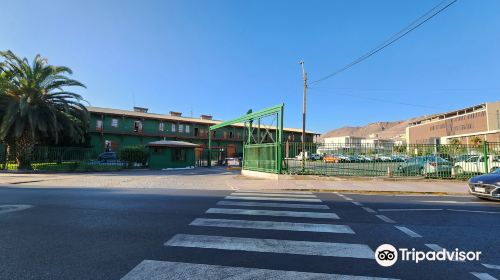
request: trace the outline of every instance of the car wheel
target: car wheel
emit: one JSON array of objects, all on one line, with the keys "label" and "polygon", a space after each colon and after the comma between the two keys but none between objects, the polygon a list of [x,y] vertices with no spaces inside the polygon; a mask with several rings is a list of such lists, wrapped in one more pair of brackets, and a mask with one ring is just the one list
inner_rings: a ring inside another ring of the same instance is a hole
[{"label": "car wheel", "polygon": [[463,175],[464,173],[463,168],[461,166],[457,166],[456,168],[455,166],[455,173],[458,175]]},{"label": "car wheel", "polygon": [[425,172],[424,167],[421,167],[419,171],[419,174],[423,176],[424,174],[425,176]]}]

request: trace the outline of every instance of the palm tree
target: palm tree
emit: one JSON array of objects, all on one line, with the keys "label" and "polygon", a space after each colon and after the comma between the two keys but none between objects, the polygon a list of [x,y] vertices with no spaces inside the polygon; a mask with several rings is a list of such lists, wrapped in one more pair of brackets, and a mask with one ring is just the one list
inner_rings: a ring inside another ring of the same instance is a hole
[{"label": "palm tree", "polygon": [[51,139],[52,142],[57,143],[61,137],[69,137],[77,142],[83,140],[88,126],[89,114],[82,102],[86,101],[78,94],[66,90],[65,88],[73,86],[86,87],[81,83],[66,76],[73,73],[70,68],[62,66],[55,66],[49,65],[47,59],[37,55],[31,64],[26,58],[21,59],[10,51],[0,52],[0,58],[4,58],[0,63],[0,141],[5,142],[9,151],[15,150],[15,156],[19,169],[31,169],[31,157],[35,144],[42,139]]}]

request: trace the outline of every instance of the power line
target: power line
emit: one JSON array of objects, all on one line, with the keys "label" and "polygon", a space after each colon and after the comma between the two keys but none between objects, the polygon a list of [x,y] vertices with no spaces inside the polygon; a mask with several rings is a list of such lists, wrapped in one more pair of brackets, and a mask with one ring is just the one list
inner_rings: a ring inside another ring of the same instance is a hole
[{"label": "power line", "polygon": [[[317,80],[311,82],[310,85],[316,84],[332,77],[344,71],[376,54],[408,34],[428,21],[446,9],[453,4],[459,0],[454,0],[436,11],[435,10],[449,0],[444,0],[414,21],[409,25],[404,28],[383,42],[373,49],[363,55],[357,59],[341,68],[330,74],[324,77]],[[424,17],[425,19],[421,21]],[[429,16],[427,15],[432,14]]]},{"label": "power line", "polygon": [[422,108],[435,109],[442,110],[445,108],[443,107],[429,106],[427,105],[419,104],[404,102],[393,101],[389,101],[385,99],[376,98],[372,97],[368,97],[364,96],[341,92],[330,92],[328,93],[332,93],[351,97],[360,98],[360,99],[374,101],[386,104],[393,104],[407,106],[418,107]]}]

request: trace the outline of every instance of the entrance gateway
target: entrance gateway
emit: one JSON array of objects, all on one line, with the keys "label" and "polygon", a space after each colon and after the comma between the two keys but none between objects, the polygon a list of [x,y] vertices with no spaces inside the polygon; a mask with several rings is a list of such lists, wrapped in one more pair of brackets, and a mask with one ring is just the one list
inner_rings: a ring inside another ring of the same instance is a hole
[{"label": "entrance gateway", "polygon": [[[283,133],[283,123],[284,103],[256,112],[249,111],[246,115],[215,125],[209,127],[209,148],[208,146],[209,160],[212,149],[211,143],[212,131],[228,126],[236,124],[243,124],[244,128],[243,159],[242,169],[246,170],[270,173],[281,174],[283,167],[282,153]],[[211,161],[207,161],[210,167]]]}]

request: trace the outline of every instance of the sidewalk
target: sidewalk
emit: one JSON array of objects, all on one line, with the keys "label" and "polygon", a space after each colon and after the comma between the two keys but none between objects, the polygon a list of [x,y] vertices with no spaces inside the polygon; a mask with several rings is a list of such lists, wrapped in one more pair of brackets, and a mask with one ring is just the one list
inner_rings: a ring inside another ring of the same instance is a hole
[{"label": "sidewalk", "polygon": [[290,179],[277,180],[259,179],[240,176],[238,171],[231,171],[220,168],[197,168],[192,170],[161,171],[143,170],[133,170],[112,172],[51,174],[20,174],[4,173],[0,174],[0,186],[31,188],[35,187],[46,188],[161,188],[184,189],[223,190],[288,190],[333,191],[369,193],[390,193],[454,195],[468,195],[467,183],[463,181],[441,180],[385,180],[381,178],[343,178],[310,176],[302,177],[289,177]]}]

